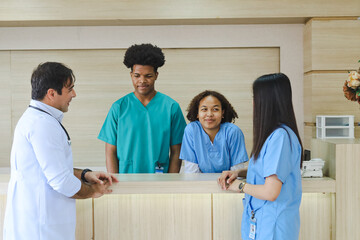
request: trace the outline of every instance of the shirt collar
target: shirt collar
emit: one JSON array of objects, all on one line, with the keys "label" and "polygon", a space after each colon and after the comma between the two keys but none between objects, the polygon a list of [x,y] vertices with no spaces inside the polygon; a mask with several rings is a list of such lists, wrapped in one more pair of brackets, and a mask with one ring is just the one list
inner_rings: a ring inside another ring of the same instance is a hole
[{"label": "shirt collar", "polygon": [[30,103],[30,105],[37,107],[47,112],[53,116],[56,119],[60,122],[62,122],[63,116],[64,115],[63,112],[55,108],[40,101],[36,100],[31,100]]}]

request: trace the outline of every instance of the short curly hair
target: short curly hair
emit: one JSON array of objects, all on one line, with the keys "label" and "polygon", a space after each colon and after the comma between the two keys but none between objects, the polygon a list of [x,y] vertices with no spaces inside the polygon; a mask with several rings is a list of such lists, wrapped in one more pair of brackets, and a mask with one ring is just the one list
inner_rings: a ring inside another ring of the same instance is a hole
[{"label": "short curly hair", "polygon": [[135,44],[128,48],[125,54],[123,63],[124,63],[127,68],[131,68],[131,72],[133,70],[133,66],[137,64],[145,66],[146,65],[152,66],[153,67],[155,72],[157,72],[157,68],[163,66],[165,62],[165,58],[163,53],[161,49],[158,47],[151,44],[145,44],[137,45]]},{"label": "short curly hair", "polygon": [[187,119],[191,122],[199,120],[198,119],[199,105],[201,100],[208,96],[212,96],[217,98],[220,101],[222,110],[224,111],[224,114],[221,123],[230,122],[235,122],[235,118],[239,118],[236,112],[228,100],[221,93],[214,91],[209,90],[205,90],[194,97],[191,101],[187,109],[188,113],[187,115]]}]

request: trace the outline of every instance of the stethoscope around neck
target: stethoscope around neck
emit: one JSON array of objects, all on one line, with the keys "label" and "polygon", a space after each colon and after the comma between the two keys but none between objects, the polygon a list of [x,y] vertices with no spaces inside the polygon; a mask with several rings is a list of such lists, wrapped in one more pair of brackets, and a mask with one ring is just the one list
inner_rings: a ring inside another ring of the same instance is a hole
[{"label": "stethoscope around neck", "polygon": [[54,117],[58,122],[66,134],[67,136],[67,141],[70,146],[71,144],[71,140],[69,135],[67,131],[60,121],[59,121],[53,116],[49,113],[44,110],[34,106],[30,105],[29,106],[29,107],[45,113],[51,116],[52,117]]}]

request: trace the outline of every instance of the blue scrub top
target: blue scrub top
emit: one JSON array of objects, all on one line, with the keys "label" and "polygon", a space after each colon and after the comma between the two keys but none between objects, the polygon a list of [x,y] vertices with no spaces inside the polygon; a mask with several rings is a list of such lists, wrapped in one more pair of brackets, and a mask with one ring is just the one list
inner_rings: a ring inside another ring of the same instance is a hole
[{"label": "blue scrub top", "polygon": [[249,239],[251,210],[255,209],[256,227],[255,239],[265,239],[263,240],[276,239],[297,240],[299,236],[300,222],[299,210],[302,194],[301,174],[300,169],[301,153],[302,149],[296,135],[290,128],[282,124],[279,128],[272,132],[265,142],[256,161],[252,158],[250,160],[247,175],[247,182],[256,185],[263,185],[265,182],[265,178],[275,174],[283,184],[278,198],[274,202],[257,199],[245,193],[244,211],[241,225],[242,229],[242,239],[245,240]]},{"label": "blue scrub top", "polygon": [[180,155],[180,159],[189,161],[199,165],[201,172],[206,173],[220,173],[226,170],[230,170],[230,167],[248,161],[248,157],[245,146],[244,136],[239,127],[231,123],[222,123],[218,132],[215,137],[213,143],[211,142],[210,138],[203,129],[199,121],[195,121],[190,123],[186,126],[182,143]]},{"label": "blue scrub top", "polygon": [[128,94],[114,103],[109,111],[98,137],[101,140],[117,147],[117,156],[119,160],[119,173],[154,173],[157,163],[164,167],[164,172],[168,172],[169,162],[169,148],[173,145],[181,144],[184,130],[186,123],[179,105],[176,101],[158,91],[151,101],[145,107],[133,93]]}]

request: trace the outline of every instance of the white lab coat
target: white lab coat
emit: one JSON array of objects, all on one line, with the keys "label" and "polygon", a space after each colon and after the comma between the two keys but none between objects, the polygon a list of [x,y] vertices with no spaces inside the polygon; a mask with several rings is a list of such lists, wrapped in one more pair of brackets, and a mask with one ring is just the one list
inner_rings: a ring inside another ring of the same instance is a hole
[{"label": "white lab coat", "polygon": [[81,186],[81,181],[74,176],[71,146],[68,143],[66,134],[58,122],[62,120],[63,113],[60,111],[39,101],[32,100],[30,104],[44,110],[52,115],[52,116],[32,108],[27,109],[19,120],[14,133],[14,137],[11,155],[11,176],[8,188],[7,202],[4,226],[4,240],[68,240],[75,239],[76,215],[75,199],[69,198],[80,190]]}]

